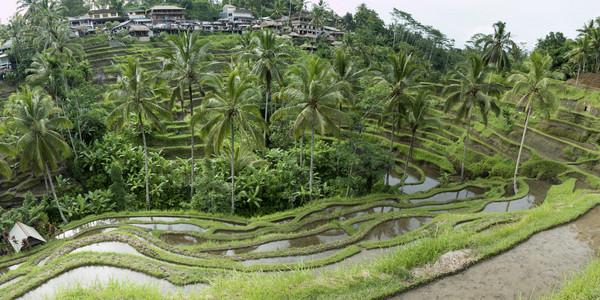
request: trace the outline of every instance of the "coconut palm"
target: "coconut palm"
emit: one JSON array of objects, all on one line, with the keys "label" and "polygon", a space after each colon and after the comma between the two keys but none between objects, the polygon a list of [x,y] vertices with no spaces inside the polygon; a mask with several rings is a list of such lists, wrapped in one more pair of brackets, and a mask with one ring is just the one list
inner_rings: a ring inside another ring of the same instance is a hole
[{"label": "coconut palm", "polygon": [[12,118],[9,119],[9,126],[14,129],[17,134],[17,138],[16,147],[21,154],[19,163],[22,171],[30,167],[34,174],[41,174],[45,175],[50,183],[51,191],[61,218],[64,223],[67,223],[57,198],[50,172],[57,168],[58,163],[64,158],[68,157],[72,153],[69,145],[63,140],[62,135],[55,129],[60,128],[69,128],[73,126],[67,118],[60,116],[61,109],[55,106],[50,97],[40,89],[32,89],[25,87],[22,91],[12,95],[10,111]]},{"label": "coconut palm", "polygon": [[577,72],[575,88],[578,86],[578,81],[582,66],[585,61],[590,44],[589,37],[587,34],[582,37],[580,37],[575,40],[573,48],[564,55],[571,61],[577,64]]},{"label": "coconut palm", "polygon": [[415,97],[411,97],[412,99],[406,103],[404,113],[404,122],[411,133],[411,141],[405,164],[402,182],[401,192],[403,190],[408,173],[407,173],[414,146],[415,135],[418,129],[436,123],[435,119],[430,119],[425,117],[427,113],[428,109],[432,107],[434,103],[431,99],[431,90],[427,88],[421,88]]},{"label": "coconut palm", "polygon": [[290,86],[281,92],[281,97],[290,100],[293,104],[290,106],[281,108],[275,112],[271,118],[272,121],[279,119],[287,115],[291,115],[296,118],[288,134],[293,134],[296,139],[306,126],[310,124],[311,132],[311,150],[310,169],[309,194],[310,200],[312,200],[314,145],[314,137],[316,129],[322,134],[331,131],[337,135],[339,131],[335,123],[337,121],[344,123],[351,121],[349,117],[338,109],[338,104],[343,100],[343,96],[341,92],[342,83],[335,81],[334,73],[330,65],[325,61],[319,58],[312,57],[310,61],[305,65],[295,66],[288,72],[291,83]]},{"label": "coconut palm", "polygon": [[[65,75],[66,71],[70,66],[68,62],[64,61],[60,56],[54,55],[49,51],[45,51],[34,55],[30,68],[25,69],[29,74],[25,79],[32,85],[41,87],[49,94],[56,105],[64,109],[64,100],[66,99],[68,92],[67,80]],[[75,148],[74,141],[70,130],[68,133],[73,151],[75,151],[75,155],[77,155]],[[77,127],[79,132],[81,133],[79,118],[78,119]],[[75,113],[79,114],[78,109]],[[76,102],[77,108],[79,104]]]},{"label": "coconut palm", "polygon": [[273,31],[266,29],[261,31],[256,32],[252,41],[253,47],[241,57],[244,59],[248,59],[254,61],[252,72],[258,76],[261,81],[265,84],[266,95],[265,96],[265,106],[264,119],[268,121],[269,100],[272,82],[274,79],[277,83],[281,83],[281,73],[278,64],[281,64],[284,59],[290,58],[290,55],[285,51],[286,44],[278,39]]},{"label": "coconut palm", "polygon": [[599,73],[600,71],[600,27],[596,27],[598,28],[591,28],[589,33],[590,45],[591,50],[594,51],[596,59],[595,60],[595,73]]},{"label": "coconut palm", "polygon": [[489,96],[499,96],[503,88],[502,84],[485,82],[486,77],[490,71],[489,65],[484,63],[482,59],[478,56],[471,56],[468,61],[468,64],[459,67],[452,75],[452,79],[453,83],[445,87],[442,92],[447,99],[443,110],[447,112],[453,107],[460,102],[462,103],[457,112],[457,121],[467,119],[467,131],[464,140],[464,144],[463,157],[461,167],[461,182],[465,181],[464,169],[466,157],[467,147],[469,140],[470,126],[474,111],[474,108],[478,108],[483,122],[487,125],[488,120],[487,115],[491,111],[498,115],[500,110],[495,100]]},{"label": "coconut palm", "polygon": [[402,51],[397,54],[392,54],[388,56],[389,63],[381,70],[376,71],[377,75],[374,78],[374,82],[388,87],[390,91],[388,98],[385,104],[385,110],[380,119],[380,124],[387,122],[391,122],[392,126],[391,133],[390,152],[392,155],[392,159],[388,173],[386,177],[386,184],[389,184],[389,174],[394,165],[393,150],[395,132],[400,126],[401,119],[404,109],[404,105],[408,100],[408,93],[413,84],[411,80],[416,74],[419,67],[411,61],[412,55],[408,55]]},{"label": "coconut palm", "polygon": [[[197,32],[192,32],[188,31],[184,32],[179,31],[177,35],[168,35],[168,40],[170,47],[162,51],[159,55],[165,59],[163,70],[164,76],[170,80],[176,81],[177,85],[171,94],[171,107],[176,96],[183,99],[183,93],[187,88],[190,106],[190,120],[194,117],[193,84],[200,84],[201,78],[210,74],[220,65],[216,63],[203,64],[210,59],[208,52],[208,46],[202,43]],[[194,163],[195,133],[194,126],[191,126],[191,182],[190,187],[191,197],[194,193]],[[181,109],[185,111],[183,103]]]},{"label": "coconut palm", "polygon": [[110,91],[105,94],[106,101],[113,101],[117,103],[115,109],[111,112],[107,118],[107,123],[109,127],[114,125],[114,130],[118,133],[120,129],[130,121],[131,117],[134,117],[141,131],[144,151],[145,181],[146,209],[150,209],[148,174],[148,158],[144,123],[148,122],[155,128],[161,132],[163,128],[161,119],[172,120],[172,116],[169,111],[157,103],[157,98],[168,96],[168,90],[164,87],[163,83],[159,78],[149,76],[141,67],[138,59],[134,60],[129,58],[126,64],[120,67],[122,73],[117,79],[117,84]]},{"label": "coconut palm", "polygon": [[[499,21],[493,25],[494,31],[494,35],[487,35],[483,37],[482,41],[484,45],[483,54],[483,64],[492,64],[496,67],[496,71],[501,74],[505,70],[511,70],[511,65],[508,54],[515,43],[511,39],[511,33],[505,31],[506,23]],[[491,81],[491,74],[490,76],[490,83]]]},{"label": "coconut palm", "polygon": [[546,118],[549,118],[550,112],[558,106],[558,98],[553,91],[562,89],[562,85],[552,79],[561,79],[563,74],[552,71],[552,58],[547,55],[543,57],[539,52],[533,52],[525,63],[525,65],[528,69],[528,73],[524,74],[514,74],[509,77],[509,81],[514,83],[513,89],[505,94],[505,98],[509,98],[515,96],[519,97],[518,107],[525,107],[526,115],[522,138],[520,144],[515,170],[513,183],[515,195],[518,191],[517,180],[518,169],[527,130],[529,119],[535,104],[544,112]]},{"label": "coconut palm", "polygon": [[223,81],[215,76],[208,77],[206,84],[210,91],[202,111],[192,119],[192,127],[200,120],[208,117],[209,121],[201,128],[201,134],[205,138],[206,146],[205,153],[210,154],[219,152],[226,136],[230,134],[231,176],[231,213],[235,214],[235,157],[235,131],[239,131],[245,144],[251,143],[264,150],[264,141],[262,132],[267,130],[266,124],[261,117],[259,107],[251,103],[258,95],[254,87],[254,77],[247,75],[236,69],[232,69]]}]

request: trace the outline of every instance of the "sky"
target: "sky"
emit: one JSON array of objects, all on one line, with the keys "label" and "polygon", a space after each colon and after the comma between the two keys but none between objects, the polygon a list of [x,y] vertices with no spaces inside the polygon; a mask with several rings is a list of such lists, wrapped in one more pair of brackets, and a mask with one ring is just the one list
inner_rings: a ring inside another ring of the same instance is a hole
[{"label": "sky", "polygon": [[[576,29],[581,28],[585,22],[600,15],[600,1],[594,0],[453,0],[325,0],[338,15],[343,15],[347,12],[354,13],[358,5],[364,2],[368,8],[375,10],[388,25],[392,22],[391,13],[394,8],[410,13],[421,24],[433,26],[451,39],[455,39],[455,47],[464,48],[464,43],[477,33],[489,34],[493,32],[492,25],[499,20],[507,23],[506,30],[511,32],[513,40],[518,43],[526,43],[529,50],[534,49],[537,39],[545,37],[549,32],[562,32],[569,38],[575,38],[577,34]],[[6,24],[9,17],[16,12],[16,0],[0,0],[0,22]],[[318,0],[308,0],[308,2],[318,2]]]}]

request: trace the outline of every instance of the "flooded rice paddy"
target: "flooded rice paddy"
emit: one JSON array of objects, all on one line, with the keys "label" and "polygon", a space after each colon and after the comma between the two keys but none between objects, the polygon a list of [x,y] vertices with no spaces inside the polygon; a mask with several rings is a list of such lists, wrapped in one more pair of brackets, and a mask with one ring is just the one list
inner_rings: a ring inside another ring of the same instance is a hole
[{"label": "flooded rice paddy", "polygon": [[577,220],[550,230],[540,232],[516,247],[504,253],[470,267],[463,272],[441,279],[429,284],[398,295],[392,298],[405,300],[418,299],[516,299],[520,296],[524,299],[533,299],[546,294],[554,288],[559,288],[563,282],[564,276],[578,270],[587,264],[598,251],[600,244],[600,205]]}]

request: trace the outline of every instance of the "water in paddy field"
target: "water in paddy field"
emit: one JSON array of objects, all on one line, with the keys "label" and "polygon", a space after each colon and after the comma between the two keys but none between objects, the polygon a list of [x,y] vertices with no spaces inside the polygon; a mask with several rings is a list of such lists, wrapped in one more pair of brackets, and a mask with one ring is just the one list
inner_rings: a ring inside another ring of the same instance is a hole
[{"label": "water in paddy field", "polygon": [[135,248],[125,243],[119,242],[102,242],[98,243],[92,244],[75,249],[71,253],[83,252],[87,251],[94,252],[109,252],[125,254],[130,254],[140,256],[144,256],[135,249]]},{"label": "water in paddy field", "polygon": [[544,202],[548,191],[552,184],[544,181],[529,179],[524,180],[529,186],[529,193],[525,196],[521,198],[509,201],[497,202],[492,202],[486,205],[482,211],[483,212],[506,212],[520,210],[526,210],[539,205]]},{"label": "water in paddy field", "polygon": [[432,218],[426,217],[412,217],[408,218],[401,218],[394,220],[384,222],[378,225],[374,228],[364,237],[363,241],[375,241],[386,240],[391,239],[395,237],[417,229],[421,227],[430,222],[431,222]]},{"label": "water in paddy field", "polygon": [[123,218],[110,218],[108,219],[102,219],[93,221],[69,230],[56,236],[55,238],[57,239],[61,239],[65,238],[70,237],[78,233],[84,229],[100,225],[112,224],[120,222],[126,220]]},{"label": "water in paddy field", "polygon": [[128,224],[130,225],[138,227],[147,228],[153,230],[163,230],[184,231],[195,231],[204,232],[208,230],[199,226],[185,223],[169,224],[165,224],[155,223],[153,224]]},{"label": "water in paddy field", "polygon": [[194,290],[205,288],[207,285],[201,284],[182,286],[177,286],[163,279],[159,279],[139,272],[114,267],[102,266],[87,266],[74,269],[49,280],[49,281],[24,295],[21,299],[42,299],[47,296],[49,297],[54,294],[57,288],[63,288],[69,286],[76,286],[78,282],[83,286],[89,286],[95,283],[106,283],[110,280],[126,281],[140,285],[150,285],[157,286],[160,291],[165,294],[172,293],[193,294]]},{"label": "water in paddy field", "polygon": [[169,244],[178,246],[181,245],[195,245],[203,243],[207,240],[202,238],[181,234],[169,233],[165,233],[160,236],[162,240]]},{"label": "water in paddy field", "polygon": [[420,299],[515,299],[520,295],[525,299],[535,299],[540,296],[549,295],[553,288],[559,289],[564,281],[564,276],[578,270],[586,265],[598,252],[600,245],[600,205],[577,220],[559,227],[536,234],[526,241],[512,249],[495,257],[472,266],[458,274],[443,278],[427,285],[399,294],[392,298],[405,300]]},{"label": "water in paddy field", "polygon": [[241,248],[218,251],[211,251],[212,254],[225,255],[236,255],[248,253],[256,253],[270,251],[281,250],[291,248],[299,248],[318,245],[343,239],[350,236],[342,229],[331,229],[322,233],[299,238],[274,241],[254,246]]},{"label": "water in paddy field", "polygon": [[451,200],[456,199],[458,200],[476,196],[485,193],[486,189],[475,187],[468,187],[462,190],[445,192],[438,193],[426,198],[416,199],[410,199],[410,203],[417,203],[427,201],[435,201],[442,202]]},{"label": "water in paddy field", "polygon": [[[425,176],[423,183],[419,184],[412,184],[419,182],[420,174],[418,171],[413,168],[408,168],[406,182],[404,187],[403,192],[407,194],[412,194],[417,192],[430,190],[439,184],[439,181],[434,178],[440,177],[439,172],[428,166],[424,165],[418,167],[424,172]],[[402,175],[396,174],[391,174],[389,184],[391,186],[399,185],[402,181]],[[398,188],[401,189],[400,185]]]}]

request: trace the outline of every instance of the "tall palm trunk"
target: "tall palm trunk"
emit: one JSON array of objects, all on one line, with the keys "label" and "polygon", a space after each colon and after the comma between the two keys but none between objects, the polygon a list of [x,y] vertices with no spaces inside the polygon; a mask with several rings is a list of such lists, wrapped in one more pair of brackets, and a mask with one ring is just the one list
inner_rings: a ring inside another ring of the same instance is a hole
[{"label": "tall palm trunk", "polygon": [[[267,72],[265,80],[266,82],[266,88],[265,107],[265,114],[264,118],[266,123],[268,120],[268,111],[269,105],[268,107],[269,101],[269,97],[271,88],[270,83],[271,85],[271,77],[270,72]],[[264,136],[265,142],[267,142],[266,139],[267,132],[265,129]]]},{"label": "tall palm trunk", "polygon": [[576,83],[575,87],[577,88],[578,84],[578,81],[581,69],[581,60],[578,65],[577,77],[576,78]]},{"label": "tall palm trunk", "polygon": [[303,127],[302,132],[302,134],[300,138],[301,139],[300,150],[299,165],[302,166],[303,162],[303,149],[304,135],[305,127]]},{"label": "tall palm trunk", "polygon": [[464,171],[466,158],[467,148],[469,138],[470,128],[470,124],[471,118],[469,117],[467,124],[467,132],[466,136],[464,140],[464,144],[463,157],[461,167],[461,183],[463,183],[465,182],[465,178]]},{"label": "tall palm trunk", "polygon": [[405,184],[406,180],[408,173],[407,175],[408,166],[410,162],[410,157],[411,159],[414,143],[414,138],[416,133],[416,129],[413,129],[412,134],[410,146],[407,155],[404,171],[402,182],[401,193],[403,193],[403,191]]},{"label": "tall palm trunk", "polygon": [[532,106],[531,104],[527,112],[526,121],[525,123],[522,137],[518,154],[516,163],[514,176],[513,183],[514,190],[515,196],[518,192],[517,179],[519,164],[521,156],[525,138],[529,120],[533,104]]},{"label": "tall palm trunk", "polygon": [[146,205],[146,209],[149,210],[150,203],[149,198],[149,191],[148,160],[147,148],[145,134],[141,112],[139,114],[138,112],[138,117],[140,128],[142,132],[143,145],[144,151],[145,176],[145,187]]},{"label": "tall palm trunk", "polygon": [[392,122],[391,140],[390,147],[391,160],[386,177],[386,185],[390,185],[389,184],[390,173],[394,170],[393,169],[395,158],[393,154],[394,137],[395,129],[395,122]]},{"label": "tall palm trunk", "polygon": [[313,168],[314,148],[314,141],[315,127],[315,123],[314,116],[315,112],[313,112],[312,123],[311,143],[311,150],[310,169],[310,173],[309,192],[309,200],[312,201],[312,195],[313,177]]},{"label": "tall palm trunk", "polygon": [[64,216],[57,197],[55,190],[47,163],[45,163],[45,169],[47,178],[50,183],[51,191],[53,195],[55,202],[61,218],[64,224],[67,224],[68,222]]},{"label": "tall palm trunk", "polygon": [[190,103],[190,112],[191,118],[190,116],[191,137],[191,168],[190,189],[190,199],[193,197],[194,193],[194,158],[195,160],[194,154],[194,150],[195,146],[194,141],[195,135],[194,130],[194,126],[191,122],[193,118],[194,109],[192,93],[192,86],[191,81],[188,86],[189,99]]},{"label": "tall palm trunk", "polygon": [[235,176],[234,165],[234,124],[232,120],[231,122],[231,193],[232,191],[231,200],[231,214],[233,215],[235,211],[235,205],[234,207],[235,199],[235,184],[234,180]]}]

